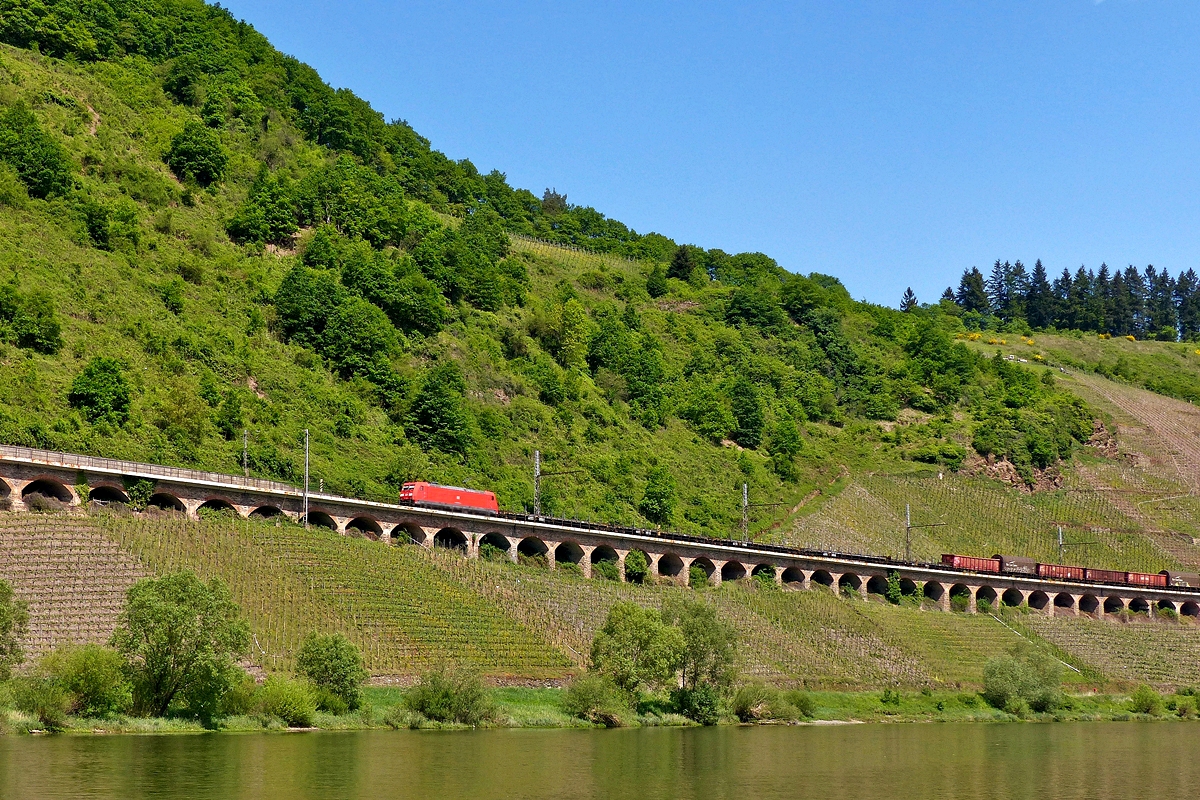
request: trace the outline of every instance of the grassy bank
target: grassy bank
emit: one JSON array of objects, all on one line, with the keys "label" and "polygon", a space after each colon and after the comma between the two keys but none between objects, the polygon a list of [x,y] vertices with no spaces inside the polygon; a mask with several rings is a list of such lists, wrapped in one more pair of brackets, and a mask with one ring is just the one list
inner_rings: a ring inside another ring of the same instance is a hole
[{"label": "grassy bank", "polygon": [[[941,691],[885,694],[874,690],[870,692],[811,692],[814,705],[813,715],[793,723],[765,723],[761,724],[798,724],[962,722],[1173,721],[1196,721],[1195,706],[1178,695],[1166,696],[1158,714],[1134,713],[1129,694],[1068,694],[1064,705],[1053,713],[1031,714],[1021,718],[989,706],[977,693]],[[562,710],[565,690],[553,688],[510,688],[491,689],[491,696],[498,710],[497,721],[485,727],[508,728],[586,728],[597,727]],[[403,705],[405,690],[392,687],[367,687],[366,702],[360,711],[342,715],[317,713],[313,730],[416,729],[464,729],[468,726],[430,722],[407,711]],[[194,720],[152,719],[121,716],[110,719],[70,718],[65,734],[164,734],[212,732]],[[280,720],[261,716],[240,716],[222,719],[216,729],[223,732],[289,731]],[[13,710],[0,710],[0,731],[9,734],[27,734],[37,730],[36,719]],[[687,726],[695,724],[678,715],[643,713],[631,722],[637,726]],[[740,724],[732,714],[725,714],[721,724]]]}]

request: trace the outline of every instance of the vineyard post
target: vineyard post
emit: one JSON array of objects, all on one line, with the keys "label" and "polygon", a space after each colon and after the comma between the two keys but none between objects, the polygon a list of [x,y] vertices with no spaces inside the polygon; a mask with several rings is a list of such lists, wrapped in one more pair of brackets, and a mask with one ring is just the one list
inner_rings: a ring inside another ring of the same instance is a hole
[{"label": "vineyard post", "polygon": [[243,431],[243,443],[242,464],[244,477],[249,478],[248,465],[248,429],[244,428]]}]

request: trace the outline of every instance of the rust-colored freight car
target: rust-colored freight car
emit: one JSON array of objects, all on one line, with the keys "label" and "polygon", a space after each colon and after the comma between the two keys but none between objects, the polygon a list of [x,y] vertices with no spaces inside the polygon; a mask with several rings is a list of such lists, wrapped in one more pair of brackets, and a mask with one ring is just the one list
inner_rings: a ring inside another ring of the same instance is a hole
[{"label": "rust-colored freight car", "polygon": [[1085,569],[1081,567],[1051,564],[1047,564],[1037,563],[1037,574],[1039,577],[1065,580],[1084,580]]},{"label": "rust-colored freight car", "polygon": [[1162,574],[1153,574],[1130,572],[1127,575],[1127,582],[1132,585],[1155,587],[1167,587],[1167,576]]},{"label": "rust-colored freight car", "polygon": [[1200,588],[1200,576],[1196,573],[1187,573],[1164,570],[1159,574],[1166,577],[1167,585],[1173,587],[1181,587]]},{"label": "rust-colored freight car", "polygon": [[1127,573],[1123,571],[1086,568],[1085,575],[1086,580],[1099,582],[1124,584],[1127,583]]},{"label": "rust-colored freight car", "polygon": [[942,554],[942,564],[956,568],[985,572],[1000,573],[1000,560],[996,558],[984,558],[947,554]]},{"label": "rust-colored freight car", "polygon": [[467,489],[460,487],[445,486],[423,482],[404,483],[400,492],[399,498],[401,503],[425,504],[468,508],[495,512],[499,510],[494,492]]}]

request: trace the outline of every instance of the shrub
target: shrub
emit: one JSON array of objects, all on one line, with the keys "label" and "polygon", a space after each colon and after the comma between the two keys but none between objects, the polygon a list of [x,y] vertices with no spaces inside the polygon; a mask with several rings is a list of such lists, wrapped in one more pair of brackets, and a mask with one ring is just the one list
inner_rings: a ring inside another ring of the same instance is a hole
[{"label": "shrub", "polygon": [[296,658],[297,672],[308,679],[318,688],[337,696],[348,709],[357,709],[361,702],[361,686],[368,676],[359,649],[341,634],[325,635],[310,633],[302,644]]},{"label": "shrub", "polygon": [[518,564],[522,566],[531,567],[541,569],[547,569],[549,564],[547,556],[542,553],[532,554],[518,553]]},{"label": "shrub", "polygon": [[205,585],[192,572],[179,572],[156,579],[143,579],[129,588],[126,605],[113,636],[113,643],[129,662],[135,710],[146,715],[163,716],[172,708],[207,722],[214,716],[226,691],[240,680],[242,673],[234,661],[248,649],[250,636],[248,626],[239,617],[239,610],[224,584],[215,578]]},{"label": "shrub", "polygon": [[37,717],[41,726],[47,730],[56,731],[65,728],[72,701],[70,693],[56,680],[42,676],[29,676],[14,680],[13,691],[15,704],[19,710]]},{"label": "shrub", "polygon": [[279,718],[290,727],[311,727],[316,709],[315,701],[309,687],[302,682],[278,675],[269,677],[259,688],[255,695],[255,708],[261,713]]},{"label": "shrub", "polygon": [[792,693],[783,693],[773,687],[762,684],[748,684],[740,687],[734,695],[731,709],[741,722],[765,720],[795,720],[804,713],[791,702],[789,698]]},{"label": "shrub", "polygon": [[689,569],[689,587],[695,590],[705,589],[709,585],[708,574],[701,566],[693,564]]},{"label": "shrub", "polygon": [[811,718],[815,716],[816,710],[816,703],[814,698],[809,693],[799,690],[792,690],[784,693],[784,699],[794,707],[800,716],[807,718]]},{"label": "shrub", "polygon": [[480,545],[479,552],[479,557],[483,560],[493,562],[502,563],[508,561],[508,551],[486,542]]},{"label": "shrub", "polygon": [[187,122],[182,130],[174,136],[164,160],[180,180],[207,186],[221,179],[227,165],[228,157],[216,133],[197,121]]},{"label": "shrub", "polygon": [[42,658],[38,666],[39,673],[56,682],[70,695],[70,712],[85,717],[104,717],[127,711],[132,702],[131,686],[125,674],[125,661],[117,651],[95,644],[86,644],[82,646],[56,649]]},{"label": "shrub", "polygon": [[566,713],[606,727],[619,727],[625,725],[625,719],[630,711],[627,701],[627,696],[606,676],[592,671],[574,678],[564,695],[563,708]]},{"label": "shrub", "polygon": [[646,555],[640,550],[632,550],[626,555],[625,562],[625,568],[626,580],[633,583],[642,583],[649,573],[649,561]]},{"label": "shrub", "polygon": [[1061,668],[1058,662],[1051,657],[1024,649],[1018,649],[1014,654],[991,659],[985,664],[983,698],[992,706],[1015,714],[1023,707],[1040,712],[1050,711],[1061,704],[1062,696],[1059,688],[1061,683]]},{"label": "shrub", "polygon": [[671,518],[674,510],[676,486],[674,479],[669,471],[664,467],[652,467],[647,474],[647,483],[638,510],[649,520],[658,524],[666,524]]},{"label": "shrub", "polygon": [[898,690],[892,689],[885,689],[882,694],[881,699],[881,703],[884,705],[889,705],[898,707],[901,703],[902,698]]},{"label": "shrub", "polygon": [[0,579],[0,682],[8,680],[11,674],[11,668],[24,660],[24,656],[20,643],[27,629],[29,616],[26,603],[16,597],[11,586],[7,581]]},{"label": "shrub", "polygon": [[591,650],[591,663],[596,670],[607,676],[632,698],[644,687],[661,686],[674,677],[683,657],[686,643],[680,630],[666,623],[660,613],[631,602],[617,602],[610,608],[604,624],[594,637]]},{"label": "shrub", "polygon": [[1163,708],[1163,697],[1148,685],[1143,684],[1136,689],[1130,698],[1130,710],[1136,713],[1157,716],[1162,714]]},{"label": "shrub", "polygon": [[0,160],[11,166],[19,176],[31,195],[41,198],[54,194],[64,194],[71,187],[73,166],[64,148],[51,136],[42,129],[33,113],[24,102],[17,102],[10,106],[0,117]]},{"label": "shrub", "polygon": [[620,581],[620,575],[619,566],[616,561],[605,560],[596,562],[592,566],[592,577],[612,581]]},{"label": "shrub", "polygon": [[465,407],[464,398],[466,387],[461,371],[453,361],[444,361],[428,373],[413,403],[411,424],[413,437],[423,445],[449,453],[464,453],[471,442],[468,413]]},{"label": "shrub", "polygon": [[218,709],[221,716],[240,716],[249,714],[255,710],[255,696],[258,689],[258,685],[253,677],[243,672],[239,679],[231,683],[221,698]]},{"label": "shrub", "polygon": [[86,418],[92,422],[106,420],[119,425],[124,423],[128,417],[131,391],[120,362],[112,358],[99,356],[92,359],[76,377],[73,381],[68,399],[72,406],[81,410]]},{"label": "shrub", "polygon": [[720,699],[716,689],[708,684],[702,684],[693,689],[681,688],[673,690],[671,694],[672,705],[676,712],[702,725],[708,726],[718,724],[720,716]]},{"label": "shrub", "polygon": [[65,510],[66,506],[63,502],[55,498],[44,495],[40,493],[35,492],[25,496],[24,501],[28,509],[36,513],[57,513]]},{"label": "shrub", "polygon": [[559,562],[556,562],[556,569],[562,573],[578,577],[583,577],[583,572],[581,566],[577,563],[566,561]]},{"label": "shrub", "polygon": [[441,668],[422,675],[419,681],[405,696],[405,704],[407,708],[429,719],[441,722],[455,722],[473,726],[493,720],[497,712],[486,689],[478,676],[467,672],[451,672]]}]

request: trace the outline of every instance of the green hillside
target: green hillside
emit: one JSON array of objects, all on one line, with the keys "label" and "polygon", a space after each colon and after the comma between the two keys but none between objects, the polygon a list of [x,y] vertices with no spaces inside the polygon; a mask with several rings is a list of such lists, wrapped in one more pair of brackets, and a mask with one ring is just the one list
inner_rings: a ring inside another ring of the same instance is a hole
[{"label": "green hillside", "polygon": [[[334,90],[221,10],[193,2],[145,2],[75,19],[75,38],[58,36],[48,20],[21,27],[9,11],[0,21],[0,68],[2,178],[0,296],[0,441],[226,471],[240,469],[242,429],[248,430],[251,474],[298,481],[304,428],[313,432],[313,477],[335,493],[387,498],[409,477],[491,487],[509,510],[532,506],[531,453],[540,448],[550,471],[581,471],[546,481],[543,509],[555,513],[725,536],[738,528],[741,482],[766,512],[754,515],[758,530],[849,473],[907,471],[928,463],[955,470],[975,451],[1011,462],[1022,481],[1034,482],[1089,440],[1095,412],[1051,378],[976,352],[953,338],[965,331],[961,310],[944,305],[902,311],[855,302],[835,277],[791,275],[764,254],[729,255],[634,232],[553,194],[539,200],[464,162],[448,161],[402,123],[386,124],[352,93]],[[551,246],[526,235],[589,246],[605,255]],[[52,4],[60,22],[75,13],[71,4]]]}]

